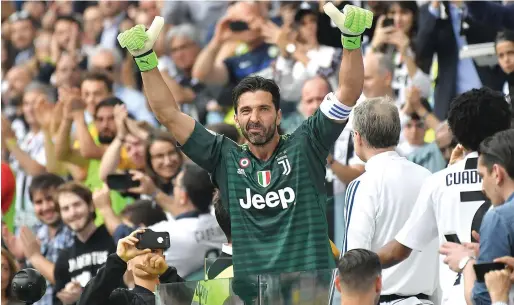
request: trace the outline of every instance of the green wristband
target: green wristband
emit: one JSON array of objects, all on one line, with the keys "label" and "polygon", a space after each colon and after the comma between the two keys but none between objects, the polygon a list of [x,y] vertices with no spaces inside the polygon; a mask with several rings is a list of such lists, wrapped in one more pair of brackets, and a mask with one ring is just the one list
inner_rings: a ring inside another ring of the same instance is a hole
[{"label": "green wristband", "polygon": [[140,72],[145,72],[153,69],[157,67],[158,65],[158,59],[156,53],[152,50],[148,51],[148,52],[143,54],[136,57],[134,57],[134,59],[139,68]]},{"label": "green wristband", "polygon": [[343,48],[350,50],[359,49],[361,46],[361,36],[359,35],[356,36],[342,35],[341,41],[342,41]]}]

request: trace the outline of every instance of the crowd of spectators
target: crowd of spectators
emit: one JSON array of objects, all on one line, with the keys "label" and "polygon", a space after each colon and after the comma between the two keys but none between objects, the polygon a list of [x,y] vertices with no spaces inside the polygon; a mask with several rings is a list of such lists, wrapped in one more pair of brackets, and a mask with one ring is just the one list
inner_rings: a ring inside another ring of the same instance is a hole
[{"label": "crowd of spectators", "polygon": [[[274,80],[281,88],[282,133],[290,133],[317,110],[324,98],[337,84],[342,53],[339,31],[322,11],[325,2],[265,1],[100,1],[1,1],[1,53],[2,255],[2,304],[18,304],[10,298],[8,286],[16,269],[29,266],[36,269],[47,279],[48,288],[38,305],[75,304],[86,286],[131,232],[142,227],[169,232],[174,246],[165,251],[166,265],[175,268],[174,279],[196,279],[195,274],[203,271],[205,258],[222,256],[228,237],[212,204],[214,189],[207,172],[192,163],[157,120],[147,102],[140,74],[131,55],[118,45],[117,35],[137,24],[150,25],[155,16],[164,16],[166,24],[154,48],[159,58],[159,69],[181,110],[209,128],[239,143],[244,141],[234,124],[231,91],[246,76],[257,75]],[[401,128],[397,153],[433,173],[446,169],[453,151],[458,153],[460,148],[446,120],[451,102],[456,96],[475,88],[489,87],[507,96],[514,91],[514,5],[500,2],[424,1],[334,1],[339,8],[352,3],[374,12],[374,27],[363,34],[365,79],[361,100],[389,96],[399,112]],[[346,186],[365,172],[365,163],[355,154],[352,116],[327,159],[326,186],[333,207],[327,215],[331,239],[338,248],[342,247],[346,227],[344,214]],[[381,270],[370,253],[350,253],[347,260],[368,261],[370,278],[380,277]],[[497,59],[491,64],[474,56],[463,56],[461,50],[472,49],[475,44],[486,50],[482,57]],[[487,276],[486,283],[493,297],[493,290],[506,275],[498,271]],[[133,267],[129,264],[122,286],[134,287]],[[370,301],[380,294],[381,284],[373,282]],[[352,275],[351,262],[339,267]],[[349,276],[341,278],[341,285],[353,280]]]}]

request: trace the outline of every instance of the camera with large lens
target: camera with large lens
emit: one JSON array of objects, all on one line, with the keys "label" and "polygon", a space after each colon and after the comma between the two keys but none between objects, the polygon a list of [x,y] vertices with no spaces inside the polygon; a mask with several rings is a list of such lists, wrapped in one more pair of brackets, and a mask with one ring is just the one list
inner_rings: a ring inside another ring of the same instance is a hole
[{"label": "camera with large lens", "polygon": [[44,296],[47,287],[46,280],[37,270],[30,268],[26,268],[16,273],[12,281],[11,285],[11,289],[12,295],[16,297],[20,301],[24,302],[29,305],[34,303],[40,300]]}]

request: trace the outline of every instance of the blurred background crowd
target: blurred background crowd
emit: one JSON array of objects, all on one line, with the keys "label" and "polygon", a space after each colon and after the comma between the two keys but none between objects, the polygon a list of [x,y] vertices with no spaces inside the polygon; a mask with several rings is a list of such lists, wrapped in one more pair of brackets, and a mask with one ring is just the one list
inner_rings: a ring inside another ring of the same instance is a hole
[{"label": "blurred background crowd", "polygon": [[[260,75],[275,80],[281,88],[283,121],[280,127],[283,133],[290,133],[316,111],[325,96],[336,86],[342,54],[339,31],[321,11],[324,2],[263,1],[254,3],[217,1],[134,1],[1,1],[1,49],[2,247],[2,304],[10,299],[5,287],[18,266],[34,266],[48,281],[47,293],[38,304],[73,304],[81,293],[68,285],[73,277],[83,287],[115,250],[115,243],[136,227],[153,225],[169,232],[175,246],[166,252],[166,259],[184,279],[203,269],[204,257],[219,255],[226,238],[215,217],[212,206],[213,187],[206,172],[185,165],[190,161],[178,149],[174,140],[159,124],[146,102],[140,74],[131,56],[118,45],[117,34],[137,24],[149,25],[156,16],[163,16],[167,22],[154,49],[159,58],[159,69],[183,111],[213,130],[240,142],[241,138],[234,125],[231,89],[247,75]],[[363,36],[365,75],[363,97],[371,98],[387,95],[394,99],[400,111],[402,128],[398,153],[436,173],[446,167],[456,143],[445,121],[452,97],[471,89],[486,86],[508,95],[514,88],[514,33],[504,28],[512,25],[514,18],[496,12],[505,2],[422,1],[335,1],[339,8],[349,3],[370,9],[375,15],[374,27]],[[364,172],[364,164],[353,153],[350,124],[342,133],[327,161],[327,190],[332,198],[327,214],[331,238],[337,246],[341,246],[344,233],[344,194],[346,185]]]}]

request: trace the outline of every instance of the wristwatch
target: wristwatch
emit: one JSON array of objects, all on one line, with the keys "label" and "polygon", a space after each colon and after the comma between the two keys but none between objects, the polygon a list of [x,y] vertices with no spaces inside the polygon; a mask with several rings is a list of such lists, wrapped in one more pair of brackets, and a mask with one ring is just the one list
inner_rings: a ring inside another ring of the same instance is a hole
[{"label": "wristwatch", "polygon": [[462,272],[468,263],[471,259],[475,259],[475,258],[471,256],[467,256],[467,257],[462,258],[459,263],[458,267],[460,271],[461,272]]},{"label": "wristwatch", "polygon": [[289,55],[292,55],[296,50],[296,45],[292,43],[290,43],[286,45],[286,50]]}]

